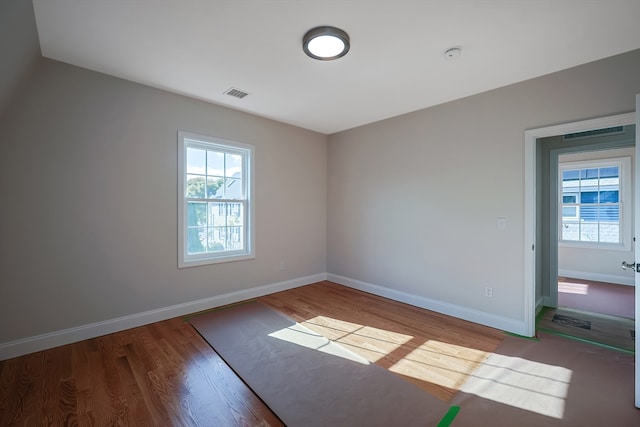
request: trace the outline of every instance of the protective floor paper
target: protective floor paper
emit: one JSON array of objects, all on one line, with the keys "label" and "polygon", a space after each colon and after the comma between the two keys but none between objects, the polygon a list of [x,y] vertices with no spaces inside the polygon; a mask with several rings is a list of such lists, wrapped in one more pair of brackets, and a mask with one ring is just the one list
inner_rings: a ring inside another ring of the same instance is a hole
[{"label": "protective floor paper", "polygon": [[[421,389],[303,326],[284,315],[258,302],[252,302],[192,317],[189,321],[230,366],[288,427],[306,426],[437,426],[448,412],[449,406]],[[448,425],[451,420],[446,420],[439,425]]]}]

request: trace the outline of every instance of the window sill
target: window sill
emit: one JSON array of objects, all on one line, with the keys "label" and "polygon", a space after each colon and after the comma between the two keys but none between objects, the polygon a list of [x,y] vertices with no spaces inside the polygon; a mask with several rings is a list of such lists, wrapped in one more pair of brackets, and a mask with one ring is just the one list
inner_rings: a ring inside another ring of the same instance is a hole
[{"label": "window sill", "polygon": [[180,260],[178,264],[178,269],[200,266],[216,264],[232,262],[254,259],[256,258],[254,254],[244,254],[240,255],[231,255],[225,256],[207,257],[185,260]]}]

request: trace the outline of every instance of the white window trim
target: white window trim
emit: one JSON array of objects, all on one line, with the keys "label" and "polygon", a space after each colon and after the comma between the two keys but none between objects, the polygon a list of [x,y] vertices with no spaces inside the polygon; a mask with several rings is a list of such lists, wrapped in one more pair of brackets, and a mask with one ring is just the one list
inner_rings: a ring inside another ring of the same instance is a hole
[{"label": "white window trim", "polygon": [[[632,213],[631,209],[633,204],[631,190],[632,185],[631,180],[631,156],[606,158],[583,161],[578,161],[560,162],[558,165],[558,193],[559,197],[558,220],[558,246],[578,248],[623,251],[630,251],[632,242],[631,230],[633,226],[631,223],[632,217]],[[620,209],[619,234],[621,237],[621,243],[614,243],[575,241],[566,241],[562,240],[562,209],[563,201],[562,172],[567,169],[577,169],[598,168],[615,165],[620,166],[620,178],[619,201]]]},{"label": "white window trim", "polygon": [[[178,131],[178,237],[178,268],[182,268],[243,260],[255,259],[255,226],[253,194],[254,184],[254,155],[255,149],[253,145],[181,131]],[[193,255],[187,254],[187,240],[188,236],[186,232],[187,225],[186,221],[187,201],[185,197],[186,182],[185,178],[186,170],[186,146],[220,149],[221,151],[242,152],[244,156],[244,167],[246,178],[246,197],[245,249],[241,251],[229,251],[217,253],[209,253]]]}]

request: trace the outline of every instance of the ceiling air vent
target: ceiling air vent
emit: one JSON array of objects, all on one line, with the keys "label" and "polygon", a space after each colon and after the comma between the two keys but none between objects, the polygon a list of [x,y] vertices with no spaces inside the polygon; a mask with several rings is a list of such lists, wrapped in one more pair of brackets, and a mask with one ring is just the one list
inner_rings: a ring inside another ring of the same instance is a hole
[{"label": "ceiling air vent", "polygon": [[563,140],[567,141],[585,138],[599,136],[611,135],[616,134],[620,134],[624,132],[624,126],[618,126],[614,127],[606,128],[567,134],[563,135]]},{"label": "ceiling air vent", "polygon": [[235,88],[231,88],[224,92],[224,94],[240,99],[242,99],[248,95],[250,94],[248,93],[243,91]]}]

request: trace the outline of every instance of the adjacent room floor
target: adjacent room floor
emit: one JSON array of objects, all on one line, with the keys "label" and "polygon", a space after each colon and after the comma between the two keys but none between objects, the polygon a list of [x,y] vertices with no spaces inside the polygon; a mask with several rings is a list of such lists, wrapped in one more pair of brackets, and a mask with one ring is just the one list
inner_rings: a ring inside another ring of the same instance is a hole
[{"label": "adjacent room floor", "polygon": [[561,277],[558,284],[558,308],[544,308],[538,317],[537,329],[543,331],[585,340],[629,352],[633,352],[635,348],[635,287],[608,283]]}]

